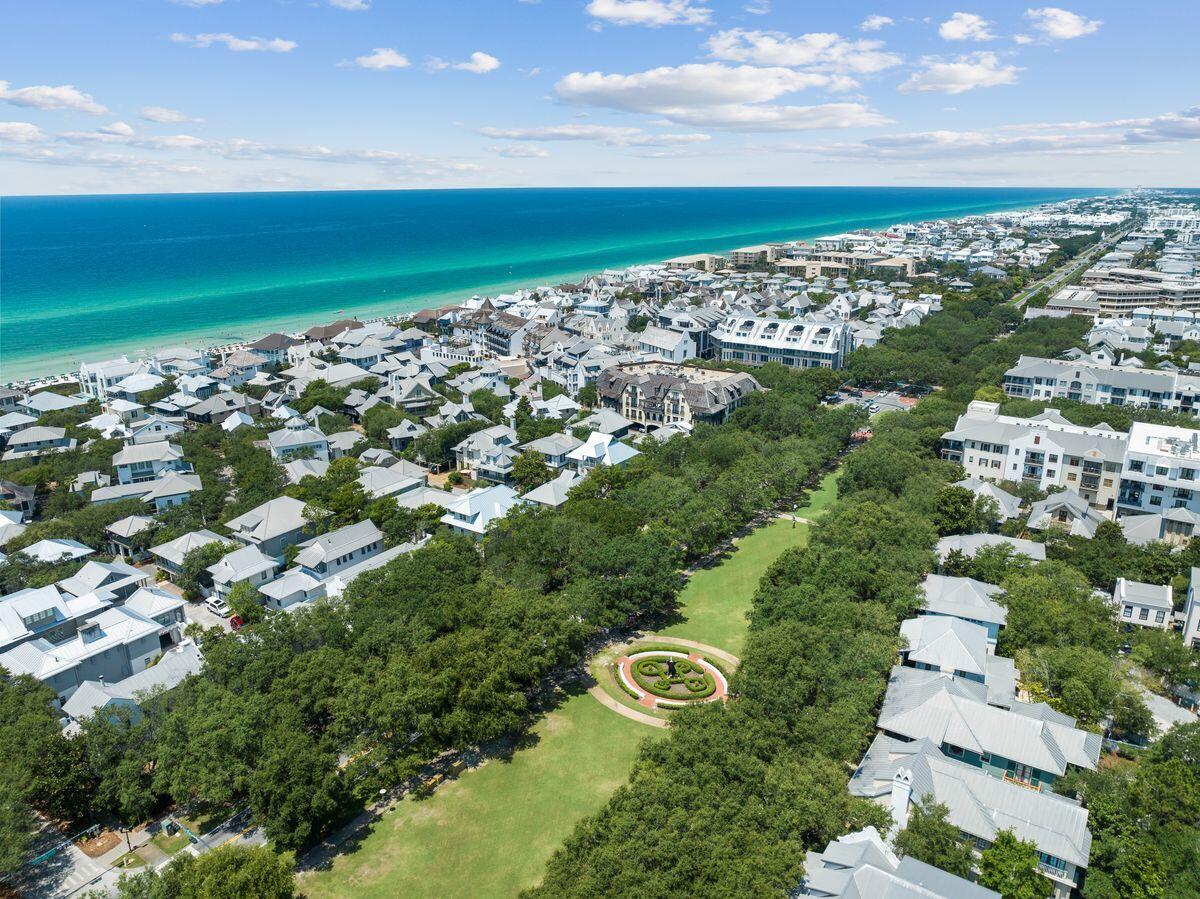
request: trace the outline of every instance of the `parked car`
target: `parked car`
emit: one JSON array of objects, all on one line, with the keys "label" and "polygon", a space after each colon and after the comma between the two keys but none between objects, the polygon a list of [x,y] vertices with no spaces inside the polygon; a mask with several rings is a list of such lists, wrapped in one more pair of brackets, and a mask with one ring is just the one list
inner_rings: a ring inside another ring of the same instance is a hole
[{"label": "parked car", "polygon": [[212,613],[220,617],[224,617],[228,615],[230,611],[230,607],[222,598],[214,596],[206,600],[204,605]]},{"label": "parked car", "polygon": [[244,626],[244,621],[239,615],[233,615],[229,620],[232,629],[236,631],[237,630]]},{"label": "parked car", "polygon": [[880,406],[876,403],[871,403],[868,408],[868,411],[872,414],[878,413],[880,410]]}]

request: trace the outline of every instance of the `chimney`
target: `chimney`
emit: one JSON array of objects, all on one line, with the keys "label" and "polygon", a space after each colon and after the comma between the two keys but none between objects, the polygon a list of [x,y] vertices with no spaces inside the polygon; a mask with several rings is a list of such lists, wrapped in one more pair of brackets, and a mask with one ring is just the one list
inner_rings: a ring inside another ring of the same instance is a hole
[{"label": "chimney", "polygon": [[892,784],[890,808],[894,823],[890,836],[904,829],[907,824],[911,799],[913,776],[911,771],[901,767],[895,774]]},{"label": "chimney", "polygon": [[79,634],[84,643],[89,643],[99,639],[102,635],[101,629],[99,623],[94,620],[87,620],[79,630]]}]

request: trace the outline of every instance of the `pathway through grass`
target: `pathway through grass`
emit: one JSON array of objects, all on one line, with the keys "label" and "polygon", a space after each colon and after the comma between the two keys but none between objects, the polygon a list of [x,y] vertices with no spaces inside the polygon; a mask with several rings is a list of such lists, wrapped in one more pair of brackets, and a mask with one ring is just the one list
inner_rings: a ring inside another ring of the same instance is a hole
[{"label": "pathway through grass", "polygon": [[[572,697],[532,728],[536,743],[515,753],[510,762],[493,760],[440,787],[432,797],[423,800],[407,799],[375,825],[354,851],[338,856],[330,870],[303,876],[298,883],[305,897],[321,897],[511,897],[538,882],[547,860],[582,817],[598,811],[616,788],[626,782],[642,740],[661,738],[666,732],[623,718],[584,693]],[[761,574],[782,550],[805,542],[809,526],[781,520],[762,527],[738,542],[736,550],[719,566],[693,575],[681,598],[683,620],[663,633],[708,643],[738,654],[748,629],[745,615]],[[830,475],[797,514],[808,519],[818,517],[836,496],[836,475]]]},{"label": "pathway through grass", "polygon": [[[746,615],[762,575],[773,561],[787,548],[805,545],[810,527],[803,523],[793,524],[789,517],[760,527],[736,542],[734,552],[718,566],[701,570],[692,575],[681,596],[680,610],[683,620],[658,632],[664,635],[691,639],[724,649],[737,655],[741,653],[748,626]],[[798,518],[818,519],[836,498],[839,470],[823,478],[819,486],[796,512]]]}]

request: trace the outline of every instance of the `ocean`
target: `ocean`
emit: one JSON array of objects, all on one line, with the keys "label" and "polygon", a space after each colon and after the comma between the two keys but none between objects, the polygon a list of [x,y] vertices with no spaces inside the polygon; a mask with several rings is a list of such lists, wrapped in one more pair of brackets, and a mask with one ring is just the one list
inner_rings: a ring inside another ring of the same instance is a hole
[{"label": "ocean", "polygon": [[81,361],[144,353],[173,344],[205,345],[252,338],[275,329],[293,329],[336,317],[393,314],[516,287],[558,283],[591,272],[694,252],[717,252],[768,240],[803,239],[849,229],[1033,206],[1047,201],[1104,193],[1080,189],[847,188],[712,188],[508,189],[30,197],[0,199],[0,382],[74,370]]}]

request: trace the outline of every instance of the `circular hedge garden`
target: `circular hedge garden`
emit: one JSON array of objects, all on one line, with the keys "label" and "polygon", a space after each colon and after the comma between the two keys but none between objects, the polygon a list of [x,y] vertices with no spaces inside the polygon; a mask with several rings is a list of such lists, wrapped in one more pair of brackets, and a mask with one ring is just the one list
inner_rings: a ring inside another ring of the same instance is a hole
[{"label": "circular hedge garden", "polygon": [[684,702],[707,699],[716,691],[716,681],[712,673],[704,666],[688,659],[666,654],[639,655],[632,664],[632,676],[638,687],[659,698]]}]

